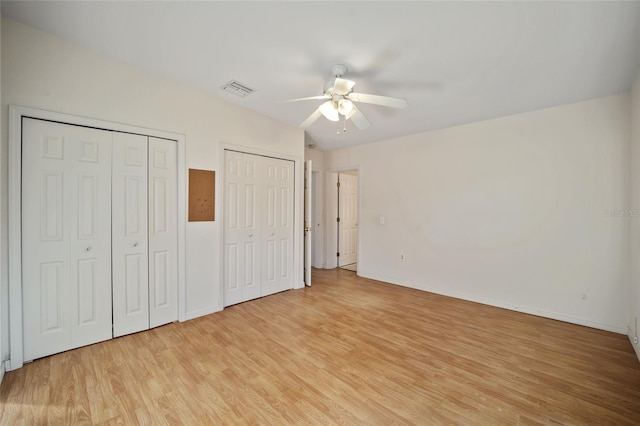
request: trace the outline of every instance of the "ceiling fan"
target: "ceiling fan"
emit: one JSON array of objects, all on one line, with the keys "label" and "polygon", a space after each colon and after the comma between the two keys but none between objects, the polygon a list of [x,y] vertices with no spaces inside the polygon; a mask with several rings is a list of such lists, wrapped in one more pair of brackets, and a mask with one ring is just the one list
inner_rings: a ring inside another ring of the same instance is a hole
[{"label": "ceiling fan", "polygon": [[371,124],[354,103],[360,102],[395,108],[406,108],[408,104],[406,100],[398,98],[353,92],[355,82],[342,78],[347,73],[347,68],[345,65],[337,64],[331,67],[331,71],[335,78],[327,82],[324,86],[323,95],[293,99],[284,102],[293,102],[309,100],[326,100],[306,119],[298,126],[302,128],[307,128],[322,116],[331,121],[338,122],[342,116],[345,121],[345,132],[346,130],[346,120],[351,119],[358,128],[362,130],[371,126]]}]

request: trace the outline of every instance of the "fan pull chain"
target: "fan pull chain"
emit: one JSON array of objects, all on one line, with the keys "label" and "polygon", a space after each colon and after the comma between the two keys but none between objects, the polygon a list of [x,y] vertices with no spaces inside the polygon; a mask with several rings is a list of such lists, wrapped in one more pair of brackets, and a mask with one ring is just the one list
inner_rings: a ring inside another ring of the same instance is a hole
[{"label": "fan pull chain", "polygon": [[[346,116],[343,115],[344,119],[343,131],[342,131],[343,133],[347,131],[346,126],[346,120],[347,120]],[[338,127],[337,131],[338,136],[341,132],[339,128]]]}]

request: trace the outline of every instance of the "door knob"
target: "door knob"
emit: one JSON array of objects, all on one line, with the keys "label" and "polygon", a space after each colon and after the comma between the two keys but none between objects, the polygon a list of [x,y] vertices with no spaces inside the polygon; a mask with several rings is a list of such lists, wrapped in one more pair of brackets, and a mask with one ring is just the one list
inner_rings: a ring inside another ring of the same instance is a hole
[{"label": "door knob", "polygon": [[133,247],[137,247],[138,246],[138,242],[134,242],[136,243],[133,243]]},{"label": "door knob", "polygon": [[92,248],[93,247],[89,246],[85,249],[85,252],[88,252],[92,250]]},{"label": "door knob", "polygon": [[305,232],[309,232],[313,230],[312,229],[311,227],[305,227],[304,230]]}]

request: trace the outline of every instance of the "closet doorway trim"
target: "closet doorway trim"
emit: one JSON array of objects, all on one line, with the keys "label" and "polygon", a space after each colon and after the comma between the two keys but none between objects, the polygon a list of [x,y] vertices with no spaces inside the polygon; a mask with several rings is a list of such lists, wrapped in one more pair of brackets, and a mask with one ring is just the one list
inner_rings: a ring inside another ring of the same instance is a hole
[{"label": "closet doorway trim", "polygon": [[118,132],[138,134],[177,141],[177,156],[178,240],[178,321],[185,321],[186,304],[185,291],[186,275],[185,271],[186,259],[185,261],[186,187],[185,148],[186,140],[184,135],[95,119],[25,107],[9,105],[8,183],[8,251],[9,303],[2,306],[5,310],[9,306],[9,338],[10,346],[9,359],[4,363],[8,371],[22,367],[24,361],[23,352],[22,289],[21,199],[21,183],[22,165],[21,156],[22,134],[22,121],[23,117],[45,120]]}]

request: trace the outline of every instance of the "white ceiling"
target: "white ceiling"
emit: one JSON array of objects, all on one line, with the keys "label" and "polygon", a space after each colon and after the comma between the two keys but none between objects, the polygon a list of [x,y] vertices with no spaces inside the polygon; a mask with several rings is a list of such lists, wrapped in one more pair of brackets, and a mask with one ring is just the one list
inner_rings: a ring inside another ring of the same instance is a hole
[{"label": "white ceiling", "polygon": [[[330,65],[344,63],[351,70],[345,77],[356,81],[356,91],[408,99],[409,108],[402,110],[359,104],[373,126],[362,131],[347,122],[348,132],[338,135],[336,124],[322,118],[306,130],[311,139],[323,150],[376,141],[628,91],[640,66],[640,2],[328,2],[64,2],[2,1],[3,15],[155,73],[161,74],[294,126],[299,124],[322,102],[279,103],[284,99],[320,95],[325,81],[331,78]],[[221,91],[220,87],[233,78],[256,90],[251,96],[242,99]]]}]

